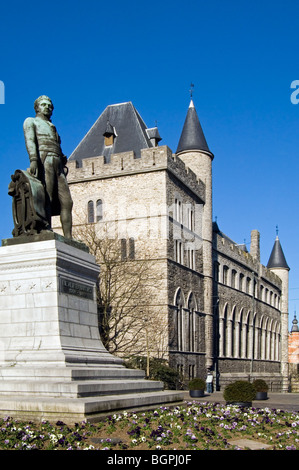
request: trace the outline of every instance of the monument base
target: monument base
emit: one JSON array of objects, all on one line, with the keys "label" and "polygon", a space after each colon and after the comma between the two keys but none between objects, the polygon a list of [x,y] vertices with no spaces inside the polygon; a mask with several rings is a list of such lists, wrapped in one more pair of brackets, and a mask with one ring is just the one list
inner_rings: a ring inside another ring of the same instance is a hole
[{"label": "monument base", "polygon": [[183,399],[183,393],[178,391],[162,391],[158,392],[145,392],[129,394],[115,395],[109,395],[101,397],[97,397],[70,399],[63,398],[59,399],[36,398],[32,397],[25,398],[21,396],[0,396],[0,416],[4,417],[8,416],[20,420],[39,422],[46,420],[53,423],[59,421],[69,425],[74,425],[75,423],[84,422],[96,423],[112,413],[121,412],[125,410],[135,412],[152,409],[158,406],[173,406],[176,404],[181,404]]},{"label": "monument base", "polygon": [[101,414],[112,410],[177,402],[183,400],[183,392],[164,391],[162,382],[146,380],[143,371],[125,368],[122,360],[111,354],[104,348],[99,334],[96,296],[99,268],[93,257],[86,251],[86,247],[49,232],[31,242],[21,243],[16,239],[4,240],[0,249],[0,414],[19,418],[64,420],[68,422],[83,420],[96,420]]}]

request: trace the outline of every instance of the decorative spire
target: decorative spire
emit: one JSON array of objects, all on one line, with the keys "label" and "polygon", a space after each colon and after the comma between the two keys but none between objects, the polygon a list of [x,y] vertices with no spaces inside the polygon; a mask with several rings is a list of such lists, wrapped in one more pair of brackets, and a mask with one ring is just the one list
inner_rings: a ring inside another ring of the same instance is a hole
[{"label": "decorative spire", "polygon": [[213,157],[212,153],[210,151],[205,138],[194,104],[192,97],[194,84],[191,84],[190,95],[191,95],[191,99],[187,114],[180,139],[178,145],[176,153],[177,154],[184,151],[193,150],[198,150],[202,151],[207,152]]},{"label": "decorative spire", "polygon": [[286,261],[280,242],[278,236],[278,228],[276,225],[276,233],[277,233],[275,242],[268,262],[267,267],[267,268],[271,269],[272,268],[281,268],[289,270],[290,269]]}]

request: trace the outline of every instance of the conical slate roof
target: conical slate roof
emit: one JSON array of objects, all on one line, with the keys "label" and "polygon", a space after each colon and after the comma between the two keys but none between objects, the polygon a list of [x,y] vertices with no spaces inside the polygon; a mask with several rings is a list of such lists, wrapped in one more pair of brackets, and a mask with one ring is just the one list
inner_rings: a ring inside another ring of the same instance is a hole
[{"label": "conical slate roof", "polygon": [[267,266],[267,268],[279,268],[290,269],[286,261],[280,242],[278,237],[277,235],[270,257]]},{"label": "conical slate roof", "polygon": [[176,153],[177,154],[183,151],[190,150],[200,150],[211,153],[208,146],[194,105],[193,100],[191,100],[185,121],[180,139],[178,145]]},{"label": "conical slate roof", "polygon": [[[131,102],[119,103],[121,104],[110,105],[106,108],[70,156],[69,160],[76,160],[81,167],[82,159],[104,155],[106,163],[110,162],[110,155],[130,151],[134,151],[136,158],[140,157],[141,153],[141,149],[154,147],[147,133],[147,127],[139,114]],[[104,136],[114,135],[115,137],[112,145],[106,146]]]}]

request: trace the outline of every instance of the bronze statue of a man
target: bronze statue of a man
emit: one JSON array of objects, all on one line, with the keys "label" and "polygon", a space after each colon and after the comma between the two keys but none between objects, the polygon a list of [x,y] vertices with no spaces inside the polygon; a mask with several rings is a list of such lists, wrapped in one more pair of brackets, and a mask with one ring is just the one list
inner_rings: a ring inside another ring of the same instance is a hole
[{"label": "bronze statue of a man", "polygon": [[26,147],[29,155],[30,163],[30,173],[41,181],[44,185],[46,197],[46,213],[49,224],[51,227],[51,216],[60,214],[60,218],[64,235],[67,239],[72,237],[72,200],[66,177],[67,172],[65,167],[67,160],[61,149],[61,140],[51,120],[54,107],[50,98],[44,95],[36,99],[34,106],[36,113],[35,118],[30,117],[25,120],[23,125]]}]

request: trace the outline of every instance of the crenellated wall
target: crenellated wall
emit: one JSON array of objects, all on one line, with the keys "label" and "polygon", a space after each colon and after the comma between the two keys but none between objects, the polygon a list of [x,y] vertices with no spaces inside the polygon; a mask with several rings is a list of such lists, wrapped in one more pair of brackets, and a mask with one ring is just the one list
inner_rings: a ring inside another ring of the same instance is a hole
[{"label": "crenellated wall", "polygon": [[205,184],[197,177],[193,171],[189,169],[179,157],[175,156],[167,146],[162,146],[153,148],[141,150],[141,158],[135,158],[134,152],[126,152],[112,155],[110,163],[105,163],[103,156],[88,158],[82,160],[81,168],[76,161],[69,161],[67,165],[68,169],[68,183],[71,185],[80,181],[108,178],[155,171],[167,170],[188,187],[203,201],[205,200]]}]

